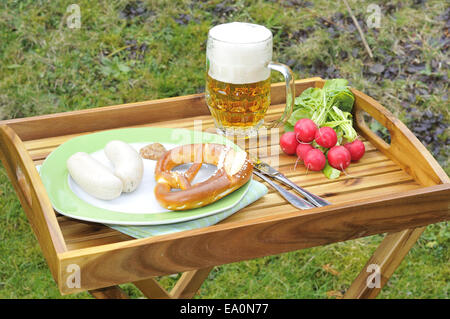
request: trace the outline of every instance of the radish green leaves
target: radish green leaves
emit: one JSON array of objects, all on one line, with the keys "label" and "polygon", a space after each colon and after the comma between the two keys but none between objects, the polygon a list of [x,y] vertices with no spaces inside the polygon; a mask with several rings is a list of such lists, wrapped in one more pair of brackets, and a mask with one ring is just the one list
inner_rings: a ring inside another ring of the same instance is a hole
[{"label": "radish green leaves", "polygon": [[328,126],[333,128],[336,132],[339,138],[338,144],[341,144],[345,138],[349,143],[356,139],[357,134],[352,125],[352,117],[351,113],[354,102],[354,97],[348,86],[348,81],[344,79],[332,79],[325,82],[323,88],[309,88],[302,92],[302,94],[295,99],[294,111],[286,123],[285,128],[286,131],[292,131],[295,124],[299,119],[308,118],[314,121],[318,127]]}]

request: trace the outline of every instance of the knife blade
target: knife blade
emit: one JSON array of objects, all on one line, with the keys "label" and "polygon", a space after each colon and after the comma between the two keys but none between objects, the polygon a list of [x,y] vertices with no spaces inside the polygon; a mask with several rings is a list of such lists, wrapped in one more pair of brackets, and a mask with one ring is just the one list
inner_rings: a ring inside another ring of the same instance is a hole
[{"label": "knife blade", "polygon": [[254,167],[257,171],[278,181],[290,187],[303,196],[316,206],[319,207],[330,205],[331,203],[320,197],[309,192],[296,184],[290,180],[284,175],[266,163],[261,161],[254,162]]},{"label": "knife blade", "polygon": [[256,170],[252,170],[254,174],[262,179],[266,182],[272,187],[279,192],[282,197],[284,198],[291,204],[295,207],[299,209],[308,209],[316,207],[302,198],[292,193],[291,193],[282,187],[273,182],[273,181],[262,173]]}]

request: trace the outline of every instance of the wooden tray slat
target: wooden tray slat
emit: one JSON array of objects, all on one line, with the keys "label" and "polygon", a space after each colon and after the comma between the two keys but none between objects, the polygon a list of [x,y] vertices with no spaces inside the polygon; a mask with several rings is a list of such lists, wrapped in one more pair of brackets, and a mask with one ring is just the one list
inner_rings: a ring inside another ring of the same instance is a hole
[{"label": "wooden tray slat", "polygon": [[[264,202],[256,203],[254,207],[245,208],[239,212],[239,215],[235,214],[227,218],[226,222],[242,221],[274,215],[274,207],[277,207],[276,212],[279,212],[278,207],[284,207],[281,211],[290,209],[290,205],[286,203],[280,204],[279,196],[274,196],[268,195],[268,197],[264,199]],[[360,190],[353,192],[343,193],[330,197],[326,198],[336,204],[340,203],[351,202],[357,196],[362,200],[373,197],[373,189],[368,189],[364,190]],[[386,185],[377,189],[377,194],[382,195],[386,195],[420,188],[420,185],[415,182],[405,182],[407,183],[392,185]],[[277,199],[277,203],[273,201]],[[299,214],[304,213],[300,211]]]},{"label": "wooden tray slat", "polygon": [[[61,144],[75,137],[97,132],[100,131],[93,131],[91,132],[85,132],[77,134],[73,134],[62,136],[45,138],[36,140],[25,141],[24,143],[30,155],[34,161],[44,159]],[[159,127],[174,128],[193,129],[194,127],[194,121],[201,121],[201,126],[204,131],[215,133],[214,129],[214,124],[210,116],[201,116],[193,118],[170,122],[161,122],[130,126],[126,128],[151,127]],[[275,119],[279,117],[281,113],[278,108],[273,114],[268,115],[268,119]]]},{"label": "wooden tray slat", "polygon": [[[357,178],[360,182],[349,187],[345,184],[351,179],[335,182],[331,185],[324,184],[305,186],[308,190],[326,198],[335,204],[342,203],[354,200],[355,196],[361,199],[373,197],[375,188],[377,195],[388,194],[395,192],[420,188],[420,185],[412,181],[411,177],[401,171],[394,172],[361,178]],[[128,237],[119,235],[117,231],[111,229],[105,226],[94,223],[81,222],[65,217],[60,216],[58,219],[69,250],[94,246],[100,243],[110,243],[115,242],[113,238],[106,237],[113,237],[119,241],[128,240]],[[248,207],[233,215],[221,223],[262,217],[268,215],[280,214],[293,208],[289,204],[274,191],[270,190],[269,194],[257,201],[252,206]],[[335,190],[332,194],[329,190]],[[277,207],[276,211],[272,207]]]},{"label": "wooden tray slat", "polygon": [[[63,216],[58,217],[58,218],[68,249],[73,250],[91,247],[129,240],[130,237],[106,226],[76,221]],[[224,223],[249,220],[286,212],[292,210],[291,205],[281,203],[279,196],[271,196],[266,199],[261,199],[261,202],[255,203],[255,207],[247,207],[223,221],[220,224]],[[339,194],[329,199],[336,203],[343,203],[353,201],[355,196],[363,200],[373,197],[373,189]],[[420,188],[421,186],[415,182],[406,182],[406,183],[382,187],[377,189],[377,193],[381,196]],[[270,201],[274,199],[280,200],[275,205]],[[273,206],[277,206],[275,211]]]},{"label": "wooden tray slat", "polygon": [[[100,129],[95,131],[83,132],[78,133],[53,137],[48,137],[34,140],[30,140],[23,142],[26,148],[32,157],[37,160],[44,158],[53,150],[63,143],[75,137],[101,131]],[[205,115],[192,117],[187,119],[175,120],[168,122],[158,122],[127,126],[128,128],[139,127],[156,127],[179,128],[193,129],[195,121],[201,121],[203,131],[208,131],[213,132],[214,125],[211,116]],[[279,118],[284,110],[284,104],[278,104],[273,106],[269,109],[267,117],[269,120]],[[268,147],[278,142],[270,138],[270,131],[267,131],[268,135],[260,134],[264,139],[267,135]],[[368,143],[365,145],[371,150],[375,148],[372,144]],[[366,141],[364,137],[360,137],[361,140]],[[279,134],[283,134],[281,130]]]}]

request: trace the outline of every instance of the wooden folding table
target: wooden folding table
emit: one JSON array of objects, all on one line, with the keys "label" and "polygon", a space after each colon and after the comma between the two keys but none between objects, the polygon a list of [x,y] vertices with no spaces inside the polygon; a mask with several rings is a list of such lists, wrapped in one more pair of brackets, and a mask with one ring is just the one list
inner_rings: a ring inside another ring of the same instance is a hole
[{"label": "wooden folding table", "polygon": [[[133,283],[149,298],[188,298],[193,297],[214,266],[230,263],[373,235],[387,233],[384,239],[345,294],[345,298],[372,298],[376,296],[425,229],[426,225],[449,220],[450,184],[449,178],[428,151],[402,123],[372,98],[353,89],[355,97],[354,116],[355,127],[363,139],[367,150],[363,158],[350,166],[347,173],[336,180],[329,180],[320,173],[307,173],[301,165],[293,170],[295,158],[283,154],[275,147],[279,161],[279,169],[299,185],[331,202],[330,206],[301,211],[294,208],[271,189],[267,195],[216,225],[198,229],[140,239],[135,239],[101,224],[81,221],[62,216],[54,211],[35,166],[42,163],[49,154],[61,144],[76,136],[109,129],[146,126],[180,128],[194,128],[195,121],[201,121],[204,131],[213,127],[213,121],[201,94],[10,120],[0,122],[0,157],[43,252],[54,279],[62,295],[86,291],[98,298],[124,298],[128,296],[117,286],[124,283]],[[284,108],[284,84],[273,84],[272,89],[272,104],[268,113],[269,118],[278,118]],[[390,132],[391,142],[387,143],[371,131],[365,120],[368,116],[374,118]],[[170,292],[162,288],[154,277],[181,272],[182,276]],[[367,285],[367,267],[372,264],[378,265],[381,277],[381,288]],[[296,81],[296,95],[309,87],[321,87],[325,82],[319,77]],[[75,271],[79,271],[81,285],[70,284]],[[268,145],[279,142],[267,137]]]}]

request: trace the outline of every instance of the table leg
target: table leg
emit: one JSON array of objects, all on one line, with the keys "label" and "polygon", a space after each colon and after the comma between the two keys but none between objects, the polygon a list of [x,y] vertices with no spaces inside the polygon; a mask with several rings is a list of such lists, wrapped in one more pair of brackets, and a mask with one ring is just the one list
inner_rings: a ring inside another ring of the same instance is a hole
[{"label": "table leg", "polygon": [[150,279],[141,280],[133,283],[147,298],[158,299],[167,299],[171,298],[170,294],[162,287],[160,285],[154,278],[150,278]]},{"label": "table leg", "polygon": [[89,290],[89,293],[94,297],[98,299],[128,299],[129,297],[120,287],[116,286],[110,286],[112,287],[107,287],[93,290]]},{"label": "table leg", "polygon": [[[410,229],[394,233],[387,234],[374,253],[368,261],[360,273],[353,282],[343,297],[347,299],[364,298],[375,298],[389,279],[409,251],[416,242],[425,229],[425,226],[420,228]],[[379,280],[377,286],[375,271],[379,270]]]},{"label": "table leg", "polygon": [[[148,298],[157,299],[179,298],[184,299],[192,298],[195,295],[202,284],[209,274],[213,267],[208,267],[206,268],[185,272],[184,272],[169,294],[154,278],[137,281],[132,283]],[[90,290],[91,295],[98,299],[125,299],[129,298],[121,288],[117,286],[112,286],[94,290]]]},{"label": "table leg", "polygon": [[176,298],[185,299],[192,298],[197,292],[200,287],[204,281],[208,276],[213,267],[204,268],[186,272],[183,273],[181,277],[171,291],[170,294],[172,298]]},{"label": "table leg", "polygon": [[185,299],[191,298],[195,295],[202,284],[209,274],[213,267],[206,268],[185,272],[184,272],[173,288],[170,293],[165,290],[154,278],[147,279],[139,281],[133,283],[147,298],[158,299],[180,298]]},{"label": "table leg", "polygon": [[[423,232],[425,227],[415,228],[393,233],[387,234],[374,253],[368,261],[363,269],[353,282],[343,297],[348,299],[359,298],[375,298],[378,294]],[[193,297],[209,274],[213,267],[207,267],[205,268],[184,272],[169,294],[154,278],[133,282],[143,293],[147,298],[178,298],[187,299]],[[100,289],[88,291],[96,298],[102,299],[109,298],[129,298],[118,286],[113,286]],[[368,278],[375,278],[373,275],[376,268],[370,268],[371,264],[376,266],[380,276],[379,285],[374,287],[368,285]]]}]

